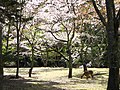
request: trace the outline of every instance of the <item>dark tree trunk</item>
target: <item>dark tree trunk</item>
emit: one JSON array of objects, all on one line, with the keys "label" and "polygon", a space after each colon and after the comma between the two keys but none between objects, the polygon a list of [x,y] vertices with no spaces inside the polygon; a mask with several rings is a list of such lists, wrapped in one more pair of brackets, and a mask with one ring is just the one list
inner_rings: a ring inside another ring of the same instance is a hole
[{"label": "dark tree trunk", "polygon": [[72,78],[72,59],[69,59],[69,73],[68,78]]},{"label": "dark tree trunk", "polygon": [[72,59],[70,47],[68,50],[69,62],[68,61],[69,71],[68,78],[72,78],[72,63],[73,59]]},{"label": "dark tree trunk", "polygon": [[29,77],[31,77],[32,72],[34,64],[34,48],[32,44],[32,54],[31,63],[31,67],[29,71]]},{"label": "dark tree trunk", "polygon": [[111,36],[113,35],[111,34],[112,35],[108,37],[111,37],[111,38],[109,38],[108,43],[109,41],[108,47],[109,51],[108,49],[108,60],[110,60],[109,67],[109,73],[108,86],[107,90],[119,90],[119,67],[118,52],[118,34],[117,36],[116,32],[114,36],[116,36],[112,38],[112,37]]},{"label": "dark tree trunk", "polygon": [[[21,22],[22,18],[22,7],[21,5],[20,10],[18,13],[17,8],[15,14],[16,14],[16,18],[15,16],[16,21],[16,25],[17,37],[17,65],[16,78],[20,77],[19,76],[19,53],[20,45],[19,47],[20,43],[20,31],[22,28],[21,27],[22,23],[21,25],[22,21]],[[21,3],[23,2],[20,0],[20,4]],[[17,15],[19,16],[21,17],[17,17]],[[18,3],[18,0],[17,1]]]},{"label": "dark tree trunk", "polygon": [[29,77],[31,77],[32,72],[33,68],[32,66],[29,70]]},{"label": "dark tree trunk", "polygon": [[3,65],[2,52],[2,30],[3,28],[1,23],[0,26],[0,80],[4,79],[3,78]]},{"label": "dark tree trunk", "polygon": [[84,72],[87,71],[87,67],[85,62],[83,65]]},{"label": "dark tree trunk", "polygon": [[118,31],[120,16],[120,9],[119,11],[116,16],[115,13],[116,15],[115,10],[116,12],[115,7],[114,0],[105,0],[106,2],[107,19],[107,23],[104,17],[102,15],[96,4],[94,0],[92,0],[93,4],[94,7],[104,26],[106,26],[107,35],[108,43],[107,49],[108,53],[107,52],[109,63],[109,74],[108,85],[107,90],[119,90],[119,66],[118,51]]},{"label": "dark tree trunk", "polygon": [[119,68],[113,68],[112,66],[109,70],[109,77],[108,82],[108,86],[107,90],[119,90],[119,78],[118,80],[119,76]]},{"label": "dark tree trunk", "polygon": [[16,78],[20,77],[19,76],[19,29],[17,29],[17,59],[16,63],[17,65]]},{"label": "dark tree trunk", "polygon": [[108,52],[109,68],[109,74],[108,85],[107,90],[119,90],[119,67],[118,52],[118,30],[119,24],[116,19],[115,17],[115,13],[114,0],[106,0],[107,17],[108,20],[106,28],[107,32],[108,40]]}]

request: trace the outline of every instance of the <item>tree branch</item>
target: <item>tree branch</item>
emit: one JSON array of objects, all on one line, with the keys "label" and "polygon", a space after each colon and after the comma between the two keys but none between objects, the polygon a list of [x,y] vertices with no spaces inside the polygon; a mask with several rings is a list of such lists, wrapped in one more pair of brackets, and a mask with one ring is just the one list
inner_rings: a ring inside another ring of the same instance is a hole
[{"label": "tree branch", "polygon": [[62,56],[65,60],[69,61],[62,53],[52,48],[53,50]]},{"label": "tree branch", "polygon": [[63,40],[56,37],[52,31],[47,31],[50,32],[55,39],[63,42],[68,42],[65,40]]},{"label": "tree branch", "polygon": [[70,37],[70,42],[71,42],[75,35],[75,31],[76,27],[75,29],[76,24],[75,26],[75,20],[73,18],[73,32],[71,38]]},{"label": "tree branch", "polygon": [[28,37],[26,37],[23,33],[24,38],[28,41],[31,46],[32,44]]},{"label": "tree branch", "polygon": [[104,26],[106,26],[106,22],[105,19],[98,8],[94,0],[91,0],[95,9],[95,10],[99,17]]},{"label": "tree branch", "polygon": [[65,26],[63,22],[61,22],[62,26],[65,28],[67,35],[67,39],[69,42],[69,36],[71,32],[72,31],[68,32],[68,28]]},{"label": "tree branch", "polygon": [[62,53],[50,46],[48,45],[51,49],[52,48],[52,50],[56,52],[62,56],[65,60],[69,61]]}]

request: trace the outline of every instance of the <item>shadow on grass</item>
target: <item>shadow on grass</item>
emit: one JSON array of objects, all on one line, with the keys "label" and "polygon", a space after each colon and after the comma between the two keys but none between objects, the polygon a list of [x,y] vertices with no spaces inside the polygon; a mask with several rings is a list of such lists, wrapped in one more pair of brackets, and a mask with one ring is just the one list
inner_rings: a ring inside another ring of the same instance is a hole
[{"label": "shadow on grass", "polygon": [[[107,73],[101,72],[101,73],[97,73],[93,75],[94,77],[93,78],[88,78],[88,81],[85,76],[81,79],[82,74],[78,74],[73,77],[76,77],[77,79],[73,81],[77,83],[86,84],[86,83],[92,83],[92,84],[95,83],[96,84],[97,83],[97,84],[102,84],[102,85],[105,85],[107,83],[107,78],[105,78],[104,76],[108,76]],[[78,80],[79,79],[79,80]]]},{"label": "shadow on grass", "polygon": [[[101,73],[97,73],[93,74],[94,78],[94,80],[96,76],[97,78],[95,79],[99,78],[101,78],[104,74],[104,76],[108,76],[107,73],[108,72],[99,72]],[[76,76],[74,77],[81,78],[82,74],[79,74],[75,75]]]},{"label": "shadow on grass", "polygon": [[64,89],[59,88],[53,86],[55,85],[59,85],[61,83],[49,81],[43,81],[37,80],[25,79],[21,77],[17,78],[19,79],[13,78],[15,76],[12,76],[12,78],[6,79],[4,79],[1,83],[0,81],[0,85],[3,87],[0,87],[0,90],[66,90]]},{"label": "shadow on grass", "polygon": [[94,74],[94,76],[99,75],[106,75],[108,73],[106,72],[102,72]]}]

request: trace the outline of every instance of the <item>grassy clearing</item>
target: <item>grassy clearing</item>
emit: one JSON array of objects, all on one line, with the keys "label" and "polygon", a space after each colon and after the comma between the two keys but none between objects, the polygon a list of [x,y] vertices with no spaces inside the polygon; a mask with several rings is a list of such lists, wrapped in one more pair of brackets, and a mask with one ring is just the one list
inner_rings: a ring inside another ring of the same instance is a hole
[{"label": "grassy clearing", "polygon": [[[3,90],[106,90],[107,81],[108,75],[108,69],[104,68],[105,69],[97,68],[88,68],[89,70],[93,70],[95,75],[93,80],[91,79],[86,80],[85,78],[81,79],[80,77],[83,72],[83,69],[74,68],[73,71],[73,78],[69,79],[67,77],[68,73],[68,69],[66,68],[52,68],[46,67],[48,68],[35,68],[33,69],[33,73],[31,78],[28,77],[28,72],[29,68],[20,68],[20,76],[23,78],[15,79],[5,79],[4,81]],[[6,68],[4,69],[5,73],[3,74],[8,75],[15,75],[16,68]]]}]

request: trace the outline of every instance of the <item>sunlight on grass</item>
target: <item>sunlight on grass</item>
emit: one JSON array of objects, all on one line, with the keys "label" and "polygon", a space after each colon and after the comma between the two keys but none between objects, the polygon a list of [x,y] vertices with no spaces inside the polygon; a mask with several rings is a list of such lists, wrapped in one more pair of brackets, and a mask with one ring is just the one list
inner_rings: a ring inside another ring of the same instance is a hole
[{"label": "sunlight on grass", "polygon": [[[80,78],[83,72],[83,69],[78,68],[74,68],[73,71],[73,78],[69,79],[68,80],[67,74],[68,76],[68,68],[53,68],[45,67],[47,68],[41,67],[43,68],[35,68],[33,69],[33,73],[31,78],[28,77],[28,74],[29,68],[20,68],[20,76],[24,77],[27,80],[23,83],[27,85],[26,86],[27,89],[24,90],[106,90],[107,84],[108,73],[108,69],[107,68],[101,69],[103,68],[88,68],[88,70],[93,70],[94,74],[94,79],[89,78],[87,81],[86,78],[80,79],[82,78]],[[15,75],[15,73],[16,69],[14,68],[5,68],[4,71],[5,71],[5,75]],[[21,87],[24,88],[24,85]],[[28,88],[27,86],[28,84]]]}]

